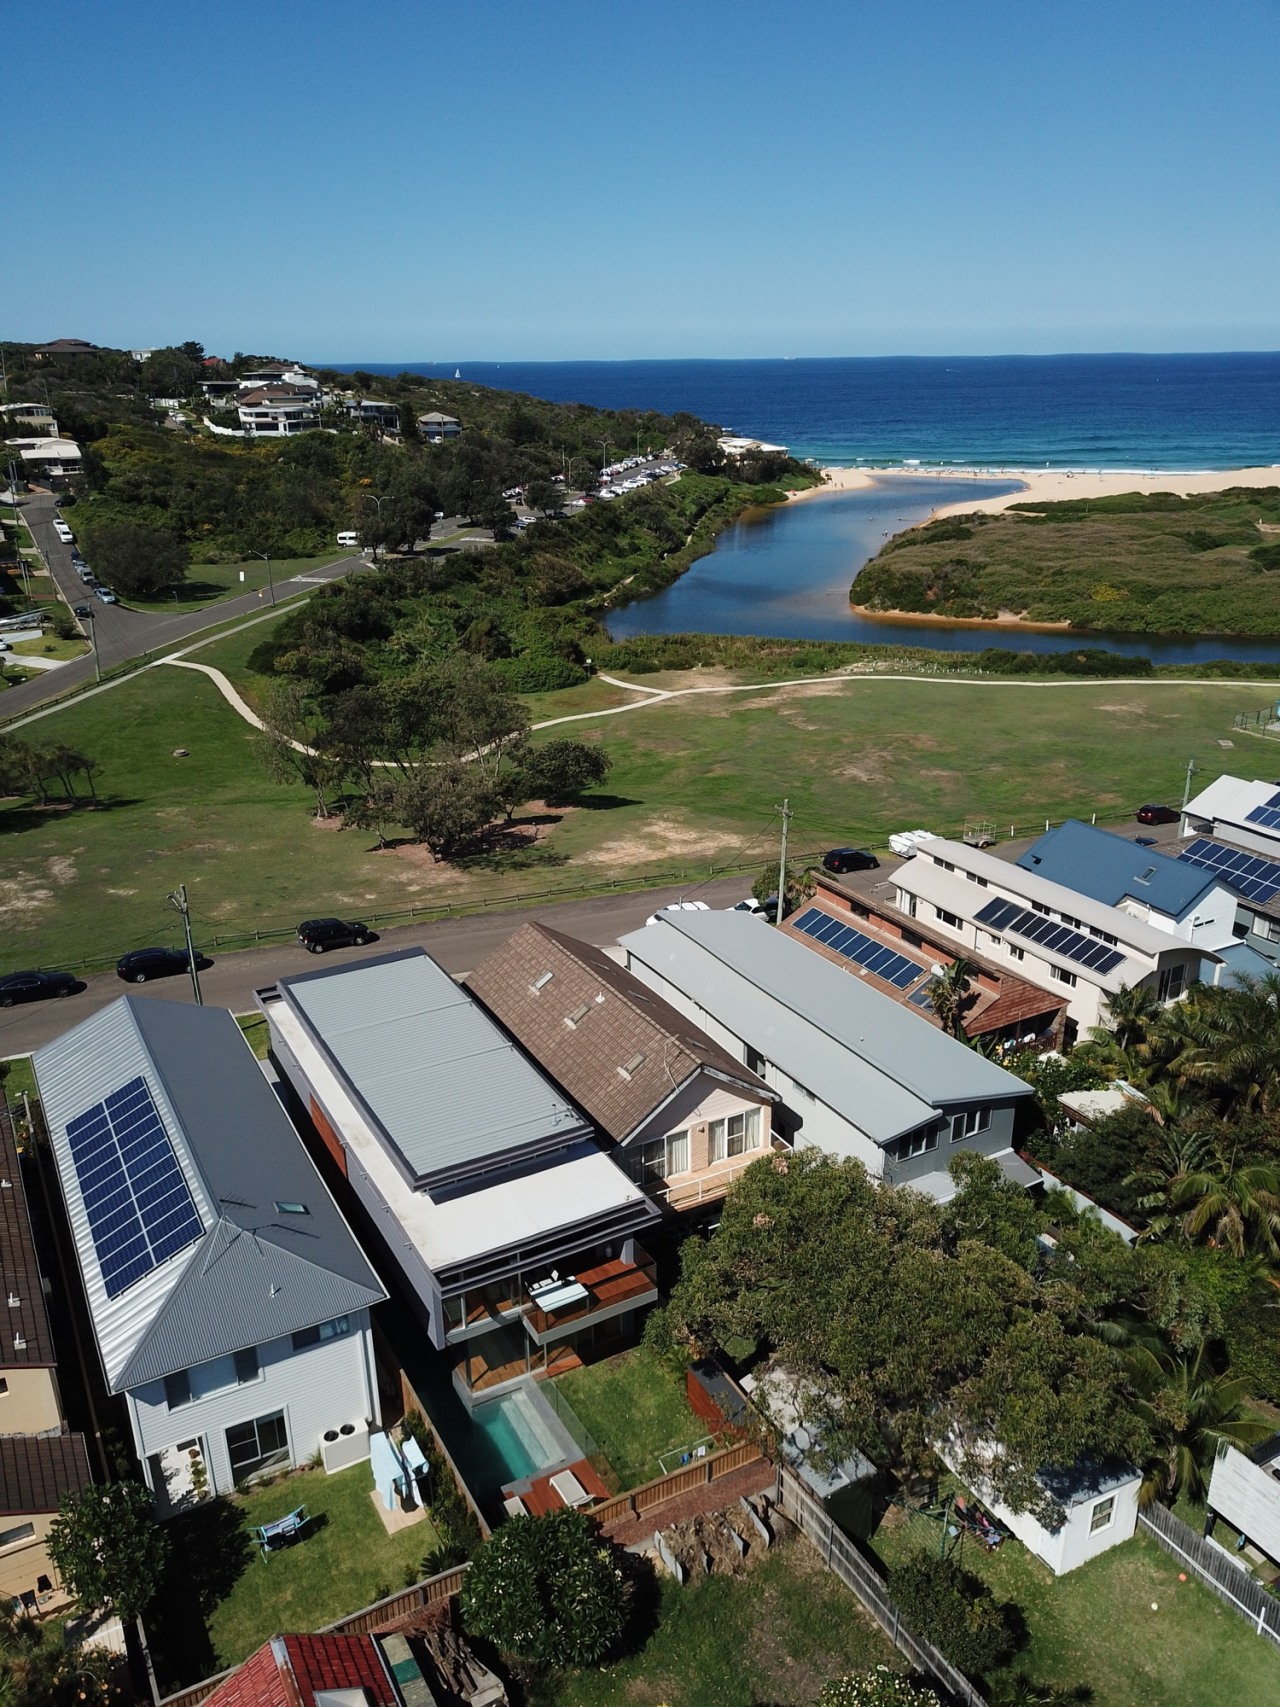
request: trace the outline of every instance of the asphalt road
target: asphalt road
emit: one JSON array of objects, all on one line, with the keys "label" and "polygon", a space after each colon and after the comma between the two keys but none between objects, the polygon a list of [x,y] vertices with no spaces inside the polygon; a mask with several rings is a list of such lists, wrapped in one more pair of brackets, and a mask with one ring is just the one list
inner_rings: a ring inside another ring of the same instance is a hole
[{"label": "asphalt road", "polygon": [[[48,494],[33,494],[20,506],[26,523],[61,593],[72,607],[84,603],[91,608],[101,668],[110,669],[146,653],[171,645],[232,619],[269,609],[269,597],[250,594],[218,601],[198,611],[174,616],[102,603],[88,591],[71,565],[71,547],[59,540],[52,527],[57,518],[56,499]],[[91,656],[43,673],[40,678],[6,690],[0,698],[0,712],[6,719],[35,707],[94,677],[95,667]],[[357,554],[276,583],[276,602],[282,602],[321,582],[331,581],[368,565]],[[74,527],[74,507],[67,514]]]},{"label": "asphalt road", "polygon": [[[236,952],[220,952],[211,968],[200,975],[205,1004],[224,1006],[239,1014],[253,1009],[255,989],[274,983],[279,977],[406,947],[421,946],[454,976],[470,971],[526,921],[538,920],[601,947],[643,924],[652,911],[695,891],[670,888],[568,901],[557,904],[389,928],[379,933],[376,947],[341,949],[314,958],[293,941]],[[113,972],[92,976],[80,994],[0,1010],[0,1057],[31,1053],[126,992],[144,997],[191,1002],[193,997],[188,976],[170,977],[141,986],[125,985]],[[696,889],[696,897],[715,907],[728,907],[749,892],[748,880],[740,876],[704,884]]]}]

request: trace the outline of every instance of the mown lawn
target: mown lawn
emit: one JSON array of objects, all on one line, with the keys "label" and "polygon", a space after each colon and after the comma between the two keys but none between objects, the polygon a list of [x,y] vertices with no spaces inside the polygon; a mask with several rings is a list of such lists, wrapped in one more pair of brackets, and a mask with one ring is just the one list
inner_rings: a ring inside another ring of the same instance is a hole
[{"label": "mown lawn", "polygon": [[[168,1609],[147,1618],[153,1650],[158,1648],[162,1683],[171,1688],[239,1662],[273,1634],[312,1631],[422,1578],[422,1558],[440,1543],[430,1516],[392,1536],[385,1533],[370,1496],[372,1476],[367,1463],[330,1476],[322,1470],[305,1471],[228,1501],[216,1502],[168,1525],[171,1543]],[[248,1537],[248,1528],[280,1518],[303,1504],[316,1522],[302,1540],[264,1560]],[[198,1629],[197,1594],[206,1600],[206,1616]]]},{"label": "mown lawn", "polygon": [[[1264,686],[1240,683],[1043,685],[831,678],[789,688],[687,697],[560,730],[605,745],[615,764],[605,788],[578,806],[545,815],[528,847],[441,867],[416,846],[379,851],[370,835],[315,824],[307,791],[269,781],[254,753],[254,734],[205,677],[166,665],[28,726],[21,738],[70,743],[98,761],[99,808],[68,811],[15,803],[0,806],[0,968],[114,956],[172,933],[167,892],[187,883],[197,941],[212,947],[214,935],[291,928],[307,913],[371,912],[578,887],[626,876],[682,873],[692,883],[732,860],[765,859],[776,849],[776,804],[791,800],[793,849],[803,855],[843,841],[882,846],[891,829],[921,826],[952,832],[978,816],[1026,832],[1069,813],[1125,821],[1142,800],[1179,799],[1186,760],[1196,760],[1199,786],[1231,768],[1251,776],[1275,766],[1271,747],[1238,734],[1229,751],[1233,714],[1266,701]],[[268,623],[201,647],[193,659],[241,672]]]},{"label": "mown lawn", "polygon": [[[1063,1687],[1090,1686],[1095,1707],[1218,1707],[1247,1702],[1250,1707],[1280,1707],[1280,1652],[1195,1581],[1180,1582],[1177,1562],[1142,1533],[1059,1579],[1014,1539],[989,1554],[967,1538],[954,1558],[989,1584],[997,1600],[1017,1604],[1026,1619],[1029,1640],[1009,1669]],[[871,1544],[887,1563],[907,1556],[917,1548],[937,1550],[938,1525],[913,1516],[905,1526],[879,1529]]]},{"label": "mown lawn", "polygon": [[774,1549],[740,1578],[710,1577],[683,1588],[663,1578],[651,1633],[638,1652],[611,1666],[560,1678],[530,1691],[529,1707],[658,1707],[809,1707],[824,1685],[836,1677],[882,1664],[900,1668],[902,1661],[851,1594],[824,1567],[806,1541],[798,1537]]},{"label": "mown lawn", "polygon": [[[267,565],[260,557],[242,561],[212,564],[198,563],[191,566],[183,583],[160,597],[151,599],[131,598],[127,601],[132,608],[169,613],[180,613],[200,610],[223,598],[269,588]],[[353,554],[345,551],[335,550],[313,558],[272,561],[270,567],[270,581],[276,588],[295,575],[311,573]]]},{"label": "mown lawn", "polygon": [[663,1466],[661,1456],[706,1440],[707,1428],[688,1406],[682,1377],[644,1347],[636,1347],[558,1378],[554,1384],[601,1447],[624,1490],[654,1479],[677,1466],[669,1459]]}]

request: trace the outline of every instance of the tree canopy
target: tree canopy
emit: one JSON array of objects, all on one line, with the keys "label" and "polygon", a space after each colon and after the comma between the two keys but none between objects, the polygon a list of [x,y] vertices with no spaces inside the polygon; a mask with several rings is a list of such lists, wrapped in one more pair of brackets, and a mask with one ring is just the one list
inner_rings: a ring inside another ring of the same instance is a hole
[{"label": "tree canopy", "polygon": [[156,1524],[150,1492],[139,1482],[91,1484],[78,1493],[65,1495],[48,1534],[48,1552],[82,1608],[90,1612],[109,1606],[127,1623],[140,1614],[155,1594],[168,1552],[168,1534]]}]

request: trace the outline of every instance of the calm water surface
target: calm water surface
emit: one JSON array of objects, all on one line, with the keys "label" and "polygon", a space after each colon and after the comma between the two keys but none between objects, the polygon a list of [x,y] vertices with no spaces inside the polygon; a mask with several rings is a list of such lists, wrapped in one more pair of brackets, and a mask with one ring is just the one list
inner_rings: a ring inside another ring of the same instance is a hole
[{"label": "calm water surface", "polygon": [[933,480],[922,478],[886,479],[872,488],[823,496],[751,514],[721,535],[714,552],[698,561],[669,589],[610,614],[608,632],[618,641],[639,634],[716,633],[906,645],[968,651],[999,645],[1038,653],[1087,647],[1148,656],[1158,663],[1190,663],[1226,659],[1280,663],[1280,639],[1076,632],[1070,635],[984,627],[955,627],[868,620],[850,609],[849,590],[858,570],[881,548],[887,536],[926,518],[935,507],[970,494],[975,500],[1016,490],[1017,482]]}]

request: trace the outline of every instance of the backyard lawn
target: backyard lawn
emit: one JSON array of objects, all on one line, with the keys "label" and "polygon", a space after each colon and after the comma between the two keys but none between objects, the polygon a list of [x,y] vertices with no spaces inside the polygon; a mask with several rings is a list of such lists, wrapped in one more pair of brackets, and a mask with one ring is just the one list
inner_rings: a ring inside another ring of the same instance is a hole
[{"label": "backyard lawn", "polygon": [[[1230,768],[1251,776],[1274,762],[1268,744],[1237,734],[1231,751],[1233,714],[1254,709],[1266,696],[1259,684],[1048,685],[829,678],[790,688],[684,698],[549,731],[603,742],[615,764],[603,791],[544,819],[529,847],[440,866],[417,845],[377,851],[374,836],[312,821],[307,791],[269,781],[255,756],[252,731],[206,679],[189,670],[160,666],[32,724],[22,738],[66,742],[96,759],[100,808],[72,811],[14,803],[0,808],[6,870],[0,884],[0,968],[102,959],[173,934],[166,893],[186,882],[198,942],[211,947],[214,935],[289,929],[310,912],[366,913],[578,888],[626,876],[703,878],[717,865],[774,852],[774,806],[785,792],[793,808],[792,845],[801,855],[849,840],[882,847],[889,831],[907,825],[954,831],[977,816],[1026,831],[1071,812],[1125,821],[1142,800],[1179,799],[1185,764],[1194,758],[1200,786]],[[192,656],[243,678],[247,657],[269,626],[260,624],[201,648]],[[580,691],[587,707],[599,691],[593,682]]]},{"label": "backyard lawn", "polygon": [[560,1377],[553,1384],[597,1442],[619,1480],[621,1492],[654,1479],[677,1466],[670,1454],[707,1440],[707,1426],[688,1408],[682,1376],[644,1347],[637,1347]]},{"label": "backyard lawn", "polygon": [[653,1632],[639,1652],[614,1665],[561,1678],[529,1692],[529,1707],[651,1707],[809,1707],[823,1686],[837,1676],[883,1664],[900,1666],[899,1657],[850,1593],[824,1567],[806,1541],[798,1537],[772,1551],[741,1578],[712,1577],[683,1588],[664,1577]]},{"label": "backyard lawn", "polygon": [[[145,1621],[162,1684],[171,1689],[238,1662],[273,1634],[315,1630],[423,1577],[422,1558],[439,1543],[430,1517],[388,1537],[371,1500],[372,1476],[367,1463],[330,1476],[321,1470],[304,1471],[230,1501],[215,1502],[171,1523],[171,1598],[167,1606]],[[247,1528],[279,1518],[303,1504],[316,1521],[302,1540],[265,1560],[248,1541]],[[204,1601],[204,1629],[195,1628],[194,1608]]]},{"label": "backyard lawn", "polygon": [[[1015,1603],[1025,1615],[1030,1642],[1009,1668],[1061,1686],[1089,1685],[1095,1707],[1224,1707],[1231,1702],[1256,1707],[1280,1707],[1280,1652],[1195,1581],[1180,1582],[1178,1563],[1141,1532],[1133,1539],[1059,1579],[1014,1539],[990,1554],[967,1538],[957,1560],[987,1582],[998,1601]],[[887,1563],[938,1545],[938,1524],[914,1515],[908,1521],[879,1529],[871,1545]]]}]

